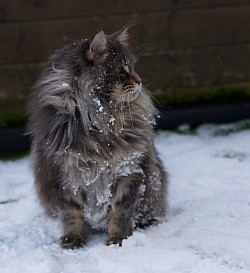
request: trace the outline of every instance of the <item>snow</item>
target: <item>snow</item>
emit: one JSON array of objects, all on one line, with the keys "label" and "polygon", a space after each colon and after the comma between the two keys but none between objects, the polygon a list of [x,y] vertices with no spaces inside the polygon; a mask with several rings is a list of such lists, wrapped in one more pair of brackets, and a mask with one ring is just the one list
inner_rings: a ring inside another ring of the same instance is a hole
[{"label": "snow", "polygon": [[93,100],[96,104],[96,105],[98,108],[97,112],[100,111],[98,112],[103,112],[103,108],[104,109],[99,99],[95,98],[93,98]]},{"label": "snow", "polygon": [[62,87],[68,87],[69,89],[70,85],[67,83],[62,83]]},{"label": "snow", "polygon": [[114,125],[115,119],[112,115],[109,121],[109,124],[110,122],[113,126]]},{"label": "snow", "polygon": [[[133,236],[123,242],[123,247],[104,245],[108,235],[100,233],[90,235],[87,245],[80,249],[72,250],[61,249],[57,242],[61,234],[61,227],[58,222],[45,217],[42,209],[38,203],[35,195],[29,157],[14,161],[0,161],[0,273],[9,273],[29,272],[36,273],[115,273],[243,273],[250,272],[250,140],[250,130],[235,131],[231,127],[215,126],[202,126],[192,134],[186,134],[174,132],[159,132],[155,139],[156,146],[170,175],[168,219],[165,223],[143,230],[139,229],[134,232]],[[227,131],[225,135],[218,133],[222,130]],[[181,130],[186,130],[185,125]]]}]

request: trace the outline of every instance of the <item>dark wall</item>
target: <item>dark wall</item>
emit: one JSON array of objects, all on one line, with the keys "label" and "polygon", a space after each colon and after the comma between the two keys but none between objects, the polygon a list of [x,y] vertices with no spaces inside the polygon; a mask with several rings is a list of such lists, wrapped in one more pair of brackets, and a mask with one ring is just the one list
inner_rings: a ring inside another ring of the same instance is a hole
[{"label": "dark wall", "polygon": [[146,0],[137,1],[131,0],[120,1],[116,0],[70,0],[1,0],[0,5],[0,124],[2,120],[11,118],[17,120],[23,118],[24,106],[24,100],[32,85],[46,63],[48,56],[59,47],[74,40],[91,37],[97,30],[103,29],[107,34],[117,30],[127,22],[135,20],[139,24],[131,30],[131,43],[133,47],[142,46],[137,48],[140,59],[137,69],[143,80],[154,94],[163,104],[168,103],[173,104],[198,98],[205,99],[212,94],[218,97],[218,93],[228,90],[241,93],[245,96],[249,96],[250,76],[250,0],[160,0],[156,1]]}]

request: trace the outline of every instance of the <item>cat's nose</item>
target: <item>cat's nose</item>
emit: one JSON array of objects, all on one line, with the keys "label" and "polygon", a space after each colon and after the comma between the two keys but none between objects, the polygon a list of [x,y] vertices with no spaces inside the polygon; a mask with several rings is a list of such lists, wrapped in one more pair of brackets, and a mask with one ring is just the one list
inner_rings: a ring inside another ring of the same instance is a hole
[{"label": "cat's nose", "polygon": [[136,83],[140,85],[142,82],[142,80],[139,75],[135,72],[134,72],[132,76],[132,80]]}]

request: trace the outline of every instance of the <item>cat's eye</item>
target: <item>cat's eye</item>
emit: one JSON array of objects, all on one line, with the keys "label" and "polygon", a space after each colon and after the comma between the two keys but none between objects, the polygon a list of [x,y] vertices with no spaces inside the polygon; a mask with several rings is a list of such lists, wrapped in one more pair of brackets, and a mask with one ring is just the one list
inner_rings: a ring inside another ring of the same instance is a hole
[{"label": "cat's eye", "polygon": [[115,71],[115,75],[118,76],[119,76],[119,75],[122,71],[122,67],[120,66],[118,67],[116,67]]}]

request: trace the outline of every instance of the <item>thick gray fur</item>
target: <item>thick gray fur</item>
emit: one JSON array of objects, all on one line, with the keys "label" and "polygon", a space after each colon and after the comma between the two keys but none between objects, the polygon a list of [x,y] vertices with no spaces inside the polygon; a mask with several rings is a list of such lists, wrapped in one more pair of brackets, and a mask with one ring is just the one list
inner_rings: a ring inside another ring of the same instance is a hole
[{"label": "thick gray fur", "polygon": [[131,235],[135,226],[143,227],[163,219],[165,215],[166,203],[166,191],[167,177],[154,147],[153,140],[154,133],[153,128],[156,110],[145,88],[141,86],[140,77],[135,73],[134,68],[135,59],[128,47],[126,28],[110,36],[100,32],[90,39],[78,41],[59,50],[50,58],[49,64],[35,85],[29,97],[28,108],[29,119],[28,132],[32,137],[32,158],[36,189],[41,202],[49,216],[61,218],[64,229],[64,234],[61,239],[62,247],[71,248],[82,246],[86,240],[85,221],[95,228],[106,229],[108,233],[108,244],[121,244],[123,239]]}]

